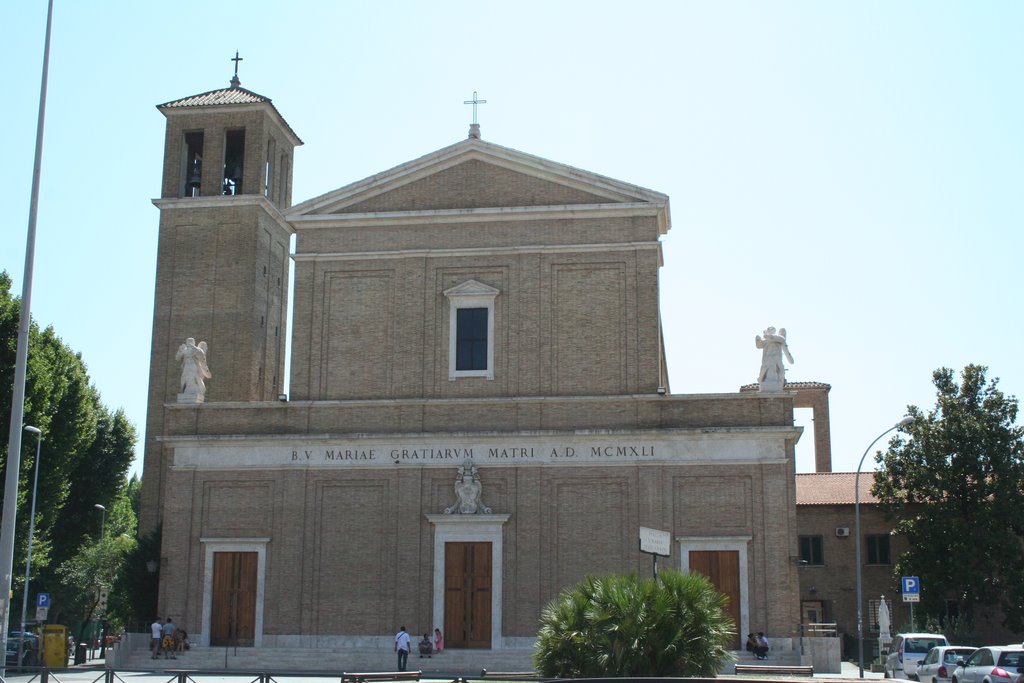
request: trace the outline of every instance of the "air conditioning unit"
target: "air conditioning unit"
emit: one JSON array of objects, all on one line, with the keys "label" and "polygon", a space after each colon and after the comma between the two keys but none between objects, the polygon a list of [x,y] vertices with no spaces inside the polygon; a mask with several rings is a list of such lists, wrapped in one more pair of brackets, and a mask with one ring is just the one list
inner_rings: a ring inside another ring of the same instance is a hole
[{"label": "air conditioning unit", "polygon": [[838,527],[834,530],[837,537],[850,537],[850,529],[847,527]]}]

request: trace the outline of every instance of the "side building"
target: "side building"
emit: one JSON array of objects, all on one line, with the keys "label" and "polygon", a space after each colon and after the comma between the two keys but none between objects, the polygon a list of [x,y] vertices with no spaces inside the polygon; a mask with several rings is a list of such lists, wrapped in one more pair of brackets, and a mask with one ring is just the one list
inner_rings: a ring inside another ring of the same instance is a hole
[{"label": "side building", "polygon": [[[782,638],[796,635],[800,621],[794,447],[801,430],[793,425],[794,393],[781,391],[690,395],[669,393],[659,309],[660,237],[670,229],[669,199],[663,194],[484,141],[474,124],[468,139],[291,207],[292,151],[301,142],[271,102],[238,85],[163,104],[167,128],[158,258],[141,524],[144,530],[162,528],[159,606],[203,645],[352,647],[388,642],[400,623],[416,634],[442,628],[449,648],[521,648],[533,645],[542,606],[589,573],[650,572],[650,558],[638,552],[638,527],[667,530],[674,541],[664,566],[703,572],[728,596],[738,633],[761,630]],[[284,387],[285,323],[291,312],[290,386]],[[294,291],[288,288],[288,241],[294,240]]]},{"label": "side building", "polygon": [[[857,659],[857,634],[855,500],[856,472],[820,473],[797,474],[797,510],[800,569],[801,622],[812,631],[815,624],[834,624],[843,642],[843,654],[846,659]],[[905,537],[892,534],[893,523],[884,516],[871,490],[874,480],[874,472],[861,472],[859,480],[861,511],[861,575],[864,604],[862,610],[866,659],[878,652],[879,627],[878,612],[883,599],[890,611],[893,634],[910,620],[910,605],[902,601],[895,569],[896,559],[909,548]]]}]

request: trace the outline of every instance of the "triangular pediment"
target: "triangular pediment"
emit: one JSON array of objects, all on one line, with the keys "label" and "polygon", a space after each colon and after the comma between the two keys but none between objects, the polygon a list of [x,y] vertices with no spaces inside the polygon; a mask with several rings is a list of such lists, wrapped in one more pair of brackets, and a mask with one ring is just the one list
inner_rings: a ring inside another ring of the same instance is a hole
[{"label": "triangular pediment", "polygon": [[336,215],[423,211],[467,210],[493,208],[650,203],[662,205],[668,201],[665,195],[596,174],[480,140],[471,138],[295,206],[287,213],[290,218]]},{"label": "triangular pediment", "polygon": [[469,280],[445,290],[444,295],[449,298],[476,297],[495,297],[500,294],[500,290],[474,280]]}]

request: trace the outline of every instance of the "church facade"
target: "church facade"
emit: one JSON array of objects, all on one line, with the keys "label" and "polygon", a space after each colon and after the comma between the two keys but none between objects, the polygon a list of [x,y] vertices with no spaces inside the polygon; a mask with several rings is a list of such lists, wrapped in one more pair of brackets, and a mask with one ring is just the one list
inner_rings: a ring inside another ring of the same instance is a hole
[{"label": "church facade", "polygon": [[[673,546],[659,566],[703,572],[728,596],[737,631],[793,636],[801,619],[795,510],[793,393],[776,391],[689,395],[669,392],[659,309],[660,237],[671,228],[666,195],[484,141],[475,125],[467,139],[319,197],[291,204],[293,151],[302,142],[269,100],[235,83],[230,87],[159,105],[167,121],[158,254],[141,520],[142,531],[162,529],[159,605],[201,645],[342,647],[386,643],[402,623],[414,634],[441,628],[449,648],[518,648],[532,645],[543,605],[589,573],[651,572],[651,556],[639,552],[639,527],[669,531]],[[290,383],[285,387],[285,352],[290,346]],[[289,312],[293,321],[290,345],[284,343]]]}]

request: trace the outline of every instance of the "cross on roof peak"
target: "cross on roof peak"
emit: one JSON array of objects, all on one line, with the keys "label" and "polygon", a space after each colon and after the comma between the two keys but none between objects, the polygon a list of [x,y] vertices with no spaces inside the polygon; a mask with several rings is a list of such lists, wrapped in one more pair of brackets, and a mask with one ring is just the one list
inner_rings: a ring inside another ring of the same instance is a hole
[{"label": "cross on roof peak", "polygon": [[480,139],[480,126],[477,120],[477,105],[487,103],[487,100],[479,99],[477,91],[473,91],[473,100],[464,101],[464,104],[471,104],[473,107],[473,116],[470,128],[469,137],[475,139]]},{"label": "cross on roof peak", "polygon": [[231,86],[235,88],[240,87],[240,80],[238,76],[238,62],[245,60],[239,56],[239,52],[236,50],[235,57],[231,59],[235,64],[234,74],[231,80]]}]

